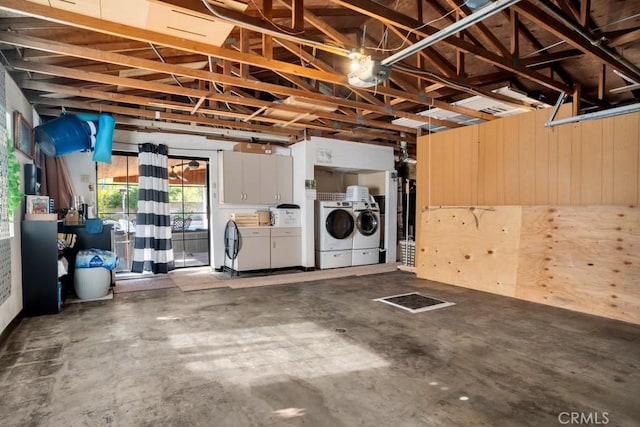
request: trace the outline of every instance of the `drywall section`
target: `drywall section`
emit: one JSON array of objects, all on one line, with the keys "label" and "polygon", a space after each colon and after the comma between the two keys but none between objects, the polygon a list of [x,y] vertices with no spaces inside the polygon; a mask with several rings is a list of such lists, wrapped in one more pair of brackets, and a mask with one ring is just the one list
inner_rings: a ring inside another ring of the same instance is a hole
[{"label": "drywall section", "polygon": [[632,206],[587,206],[583,207],[563,206],[469,206],[426,209],[421,212],[421,230],[417,246],[418,257],[417,276],[423,278],[554,306],[640,324],[640,250],[640,208]]},{"label": "drywall section", "polygon": [[[23,215],[18,208],[14,214],[14,237],[11,238],[11,255],[9,261],[11,265],[11,295],[0,306],[0,332],[2,332],[20,312],[23,306],[22,299],[22,270],[20,228],[20,222]],[[6,112],[11,117],[14,111],[20,111],[33,127],[39,124],[39,118],[19,88],[8,73],[0,66],[0,72],[4,73],[5,86]],[[21,164],[30,163],[32,160],[16,150],[16,158]],[[9,130],[9,133],[12,137],[12,123],[8,121],[7,125]],[[21,181],[21,190],[24,191],[24,183]],[[0,118],[2,121],[6,118]]]},{"label": "drywall section", "polygon": [[[300,205],[302,210],[303,253],[302,252],[303,267],[315,267],[315,261],[315,208],[316,192],[305,190],[305,180],[315,180],[315,170],[328,171],[333,171],[342,175],[338,184],[347,185],[360,184],[360,176],[367,174],[375,175],[374,180],[377,186],[381,186],[386,197],[387,214],[385,218],[385,237],[386,257],[387,262],[396,262],[397,186],[397,176],[394,169],[394,155],[393,148],[368,144],[348,142],[317,137],[313,137],[309,140],[290,145],[294,159],[294,193],[295,203]],[[334,191],[333,187],[336,183],[329,180],[328,188]]]},{"label": "drywall section", "polygon": [[317,137],[313,137],[310,141],[302,142],[308,145],[308,155],[312,156],[315,165],[354,171],[360,170],[379,171],[394,170],[394,157],[393,148],[385,146],[380,146],[361,143],[352,143],[343,141]]},{"label": "drywall section", "polygon": [[[417,174],[419,193],[417,206],[516,205],[636,205],[640,203],[640,113],[636,113],[547,128],[543,124],[549,119],[550,109],[545,109],[462,128],[420,137],[418,141],[418,167]],[[558,118],[568,116],[572,106],[566,105],[559,110]]]}]

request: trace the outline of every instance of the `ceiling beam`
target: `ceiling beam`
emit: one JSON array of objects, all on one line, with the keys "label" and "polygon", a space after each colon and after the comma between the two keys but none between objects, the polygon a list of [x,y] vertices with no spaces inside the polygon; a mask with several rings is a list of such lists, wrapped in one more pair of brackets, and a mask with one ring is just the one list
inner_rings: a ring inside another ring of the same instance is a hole
[{"label": "ceiling beam", "polygon": [[[471,54],[481,60],[519,75],[551,89],[562,92],[573,92],[570,87],[547,76],[532,70],[523,67],[511,58],[505,58],[488,50],[456,37],[449,37],[441,42]],[[406,31],[411,31],[424,37],[434,34],[439,30],[380,4],[364,0],[331,0],[332,2],[351,9],[356,10],[365,15],[390,25],[402,28]]]},{"label": "ceiling beam", "polygon": [[640,69],[602,43],[598,43],[598,37],[592,34],[578,22],[567,16],[554,5],[547,1],[537,0],[530,0],[526,2],[519,2],[513,6],[524,16],[573,46],[597,58],[606,65],[623,73],[633,79],[640,80]]},{"label": "ceiling beam", "polygon": [[[0,9],[63,23],[72,26],[88,30],[175,48],[181,50],[249,64],[259,68],[292,74],[339,85],[347,87],[351,90],[345,75],[329,73],[280,61],[265,58],[262,56],[249,53],[242,53],[200,42],[188,40],[156,32],[124,25],[42,5],[21,0],[0,0]],[[450,110],[449,104],[428,97],[423,94],[411,94],[401,90],[383,87],[363,89],[381,95],[396,97],[401,97],[416,103],[428,106],[435,104],[440,108]],[[477,112],[471,110],[466,114],[476,117]]]},{"label": "ceiling beam", "polygon": [[54,75],[98,83],[127,87],[180,96],[189,96],[195,98],[203,96],[211,100],[258,108],[268,105],[270,109],[286,111],[292,113],[299,113],[303,111],[307,111],[318,117],[339,122],[343,122],[408,133],[416,133],[415,129],[384,122],[367,119],[361,116],[354,117],[314,110],[308,110],[283,104],[277,104],[260,100],[229,95],[224,95],[191,88],[151,82],[86,72],[81,72],[71,69],[49,65],[32,63],[25,61],[15,61],[11,64],[15,69]]},{"label": "ceiling beam", "polygon": [[[49,41],[27,36],[20,36],[8,33],[0,33],[0,42],[50,51],[82,58],[136,68],[140,68],[162,73],[171,74],[216,82],[220,84],[226,84],[283,95],[300,97],[314,101],[320,101],[328,103],[335,103],[344,107],[370,110],[395,117],[418,118],[423,116],[392,110],[387,106],[383,106],[354,101],[282,86],[250,80],[202,70],[196,70],[165,63],[137,58],[114,53],[99,51],[87,48]],[[458,108],[437,100],[435,106],[454,111]],[[460,127],[452,122],[442,121],[440,125],[450,127]],[[415,95],[402,98],[412,101]],[[484,114],[479,117],[489,116],[492,120],[494,116]]]}]

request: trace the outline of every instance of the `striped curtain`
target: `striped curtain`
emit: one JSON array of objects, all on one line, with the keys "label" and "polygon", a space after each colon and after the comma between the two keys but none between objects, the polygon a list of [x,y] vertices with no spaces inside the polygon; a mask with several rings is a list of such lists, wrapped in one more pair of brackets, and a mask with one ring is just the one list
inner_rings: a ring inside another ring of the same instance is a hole
[{"label": "striped curtain", "polygon": [[146,270],[155,273],[166,273],[175,268],[174,257],[172,246],[169,199],[168,164],[168,149],[166,145],[157,145],[149,143],[139,144],[138,162],[139,166],[138,191],[138,203],[136,219],[136,228],[133,263],[130,271],[140,273]]}]

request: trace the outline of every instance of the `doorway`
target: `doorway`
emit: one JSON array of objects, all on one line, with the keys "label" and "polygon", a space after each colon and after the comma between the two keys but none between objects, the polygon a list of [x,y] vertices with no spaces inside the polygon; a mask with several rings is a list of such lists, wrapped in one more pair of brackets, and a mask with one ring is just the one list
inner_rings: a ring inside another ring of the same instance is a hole
[{"label": "doorway", "polygon": [[[210,213],[208,172],[209,164],[208,159],[185,157],[169,156],[168,162],[169,170],[169,196],[171,220],[172,238],[176,268],[203,266],[210,265],[209,217]],[[111,164],[98,163],[96,167],[97,181],[97,214],[108,224],[114,224],[114,249],[120,261],[115,271],[119,275],[129,273],[132,265],[135,236],[135,223],[137,208],[138,182],[138,159],[136,153],[113,153]]]}]

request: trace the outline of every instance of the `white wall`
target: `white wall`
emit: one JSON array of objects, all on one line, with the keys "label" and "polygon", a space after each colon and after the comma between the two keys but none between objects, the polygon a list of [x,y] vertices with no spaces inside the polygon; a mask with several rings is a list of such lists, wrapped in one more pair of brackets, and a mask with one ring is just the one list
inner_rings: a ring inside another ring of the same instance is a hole
[{"label": "white wall", "polygon": [[292,154],[294,158],[294,194],[296,198],[295,202],[301,206],[302,212],[303,241],[302,258],[304,267],[315,267],[315,239],[314,235],[315,219],[315,197],[310,197],[304,188],[304,179],[314,179],[314,172],[315,166],[322,166],[342,171],[360,172],[364,173],[383,172],[385,177],[383,182],[380,181],[381,175],[375,174],[375,183],[380,185],[386,194],[385,239],[385,244],[387,248],[387,262],[395,262],[396,252],[396,207],[397,201],[394,165],[394,148],[367,144],[348,142],[323,138],[313,137],[309,140],[300,142],[291,146]]},{"label": "white wall", "polygon": [[[294,157],[293,168],[293,185],[294,203],[301,207],[302,229],[302,267],[315,267],[314,236],[314,199],[305,189],[305,180],[314,178],[314,166],[319,165],[351,170],[362,170],[368,173],[379,171],[389,173],[394,169],[394,154],[392,148],[365,144],[347,142],[323,138],[314,138],[295,144],[286,149],[275,147],[279,154],[290,154]],[[222,150],[231,150],[236,143],[206,138],[202,136],[121,131],[115,131],[113,149],[117,151],[137,152],[137,144],[147,142],[167,144],[171,155],[208,158],[210,162],[210,190],[211,212],[210,236],[211,244],[211,264],[214,269],[224,266],[224,229],[230,213],[250,213],[269,207],[264,205],[240,205],[220,204],[218,194],[218,152]],[[75,190],[88,201],[88,183],[81,182],[81,175],[89,174],[91,181],[95,184],[95,166],[89,153],[75,153],[66,157]],[[387,203],[388,207],[386,222],[393,221],[392,225],[386,227],[385,234],[392,233],[388,241],[395,242],[395,193]],[[393,246],[392,258],[388,253],[388,262],[395,261],[395,245],[386,245]],[[396,189],[391,190],[384,188],[387,194],[394,193]]]},{"label": "white wall", "polygon": [[309,145],[309,150],[308,155],[312,157],[314,165],[355,170],[385,171],[394,169],[394,153],[391,147],[373,145],[369,144],[355,143],[318,137],[314,137],[309,141],[299,142]]},{"label": "white wall", "polygon": [[[20,228],[20,223],[22,216],[20,209],[16,209],[14,216],[14,236],[11,243],[11,296],[0,305],[0,333],[4,330],[15,317],[19,314],[23,307],[22,300],[22,270]],[[21,112],[28,122],[35,126],[40,123],[37,115],[9,74],[5,72],[6,110],[12,117],[13,111],[17,110]],[[21,164],[30,163],[31,159],[19,152],[15,150],[16,158]],[[12,123],[8,123],[8,128],[9,136],[13,137],[12,132]],[[24,191],[24,184],[21,178],[21,190]],[[4,116],[0,120],[5,120]]]}]

